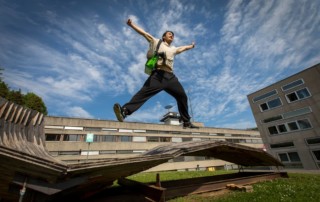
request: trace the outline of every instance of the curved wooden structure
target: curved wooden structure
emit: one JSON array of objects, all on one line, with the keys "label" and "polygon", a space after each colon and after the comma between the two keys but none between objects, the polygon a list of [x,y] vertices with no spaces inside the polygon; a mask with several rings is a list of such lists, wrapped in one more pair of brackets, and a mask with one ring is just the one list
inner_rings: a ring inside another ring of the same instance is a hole
[{"label": "curved wooden structure", "polygon": [[105,189],[112,184],[116,180],[148,169],[163,163],[171,159],[182,155],[197,156],[209,156],[246,166],[283,166],[280,162],[264,151],[232,143],[207,141],[175,143],[170,145],[161,146],[156,148],[136,157],[121,159],[107,159],[94,162],[68,165],[52,157],[45,148],[45,138],[43,122],[44,115],[38,112],[19,106],[0,97],[0,197],[1,200],[10,201],[16,201],[23,198],[27,201],[40,200],[45,201],[60,200],[64,200],[70,197],[74,200],[84,198]]}]

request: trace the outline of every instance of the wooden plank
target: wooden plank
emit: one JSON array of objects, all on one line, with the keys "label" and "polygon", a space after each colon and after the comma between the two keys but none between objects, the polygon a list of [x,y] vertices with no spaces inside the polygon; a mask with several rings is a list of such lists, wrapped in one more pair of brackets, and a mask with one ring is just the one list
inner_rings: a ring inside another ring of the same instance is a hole
[{"label": "wooden plank", "polygon": [[165,201],[165,193],[166,189],[161,187],[159,187],[152,185],[148,185],[135,181],[124,178],[120,178],[119,180],[118,178],[118,184],[121,184],[119,185],[124,186],[142,194],[148,198],[152,201],[163,202]]}]

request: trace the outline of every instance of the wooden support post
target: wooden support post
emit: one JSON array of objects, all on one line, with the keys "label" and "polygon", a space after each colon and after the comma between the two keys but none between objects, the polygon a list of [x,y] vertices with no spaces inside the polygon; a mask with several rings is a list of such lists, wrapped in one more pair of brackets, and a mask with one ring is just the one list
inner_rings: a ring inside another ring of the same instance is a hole
[{"label": "wooden support post", "polygon": [[155,186],[157,187],[161,187],[160,176],[158,172],[156,175],[156,182]]}]

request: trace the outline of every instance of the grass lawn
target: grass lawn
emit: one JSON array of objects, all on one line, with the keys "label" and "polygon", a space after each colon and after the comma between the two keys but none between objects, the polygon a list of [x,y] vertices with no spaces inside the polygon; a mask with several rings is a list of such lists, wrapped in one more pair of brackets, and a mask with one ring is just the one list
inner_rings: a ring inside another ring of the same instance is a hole
[{"label": "grass lawn", "polygon": [[[186,196],[170,200],[170,202],[200,202],[204,201],[227,202],[255,202],[253,201],[262,202],[276,202],[280,201],[293,202],[299,201],[304,202],[320,202],[320,174],[307,174],[289,173],[289,178],[281,178],[271,181],[258,183],[253,185],[253,192],[249,193],[237,191],[232,191],[219,196],[198,195]],[[214,172],[206,171],[191,171],[189,172],[161,172],[160,175],[161,181],[174,180],[200,177],[231,173],[230,171],[218,171]],[[156,173],[141,173],[129,177],[129,179],[139,181],[144,183],[155,182]]]}]

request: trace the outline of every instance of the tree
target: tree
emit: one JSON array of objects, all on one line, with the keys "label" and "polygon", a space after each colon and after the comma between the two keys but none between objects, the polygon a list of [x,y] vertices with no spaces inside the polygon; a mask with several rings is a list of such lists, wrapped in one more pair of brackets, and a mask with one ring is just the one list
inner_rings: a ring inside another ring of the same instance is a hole
[{"label": "tree", "polygon": [[2,81],[0,81],[0,97],[2,97],[7,99],[9,92],[9,88],[7,84]]},{"label": "tree", "polygon": [[46,115],[48,114],[47,109],[43,101],[40,97],[35,94],[31,92],[29,93],[27,93],[24,97],[24,105],[29,108],[40,112]]},{"label": "tree", "polygon": [[19,91],[10,90],[7,84],[3,81],[2,80],[2,73],[4,69],[0,66],[0,97],[2,97],[16,104],[35,110],[40,112],[46,115],[48,114],[47,109],[44,103],[40,97],[33,93],[28,93],[25,95],[22,94],[20,88]]},{"label": "tree", "polygon": [[0,81],[2,81],[2,72],[4,69],[0,67]]},{"label": "tree", "polygon": [[7,98],[8,100],[13,102],[19,105],[23,105],[22,106],[24,105],[23,94],[22,95],[20,88],[19,91],[13,91],[15,90],[9,91]]}]

